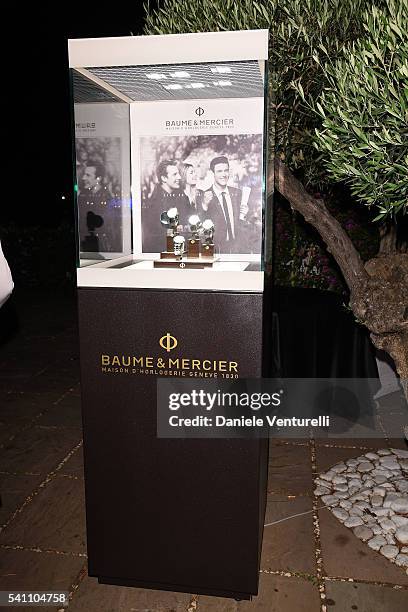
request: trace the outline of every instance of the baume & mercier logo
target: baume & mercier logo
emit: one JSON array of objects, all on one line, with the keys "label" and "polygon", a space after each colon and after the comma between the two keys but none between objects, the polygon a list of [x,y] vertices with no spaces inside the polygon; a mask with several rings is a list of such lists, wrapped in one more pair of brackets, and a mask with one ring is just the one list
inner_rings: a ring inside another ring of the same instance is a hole
[{"label": "baume & mercier logo", "polygon": [[200,119],[193,119],[189,118],[174,120],[165,120],[165,128],[169,130],[178,128],[182,128],[186,130],[190,129],[205,128],[210,127],[214,128],[219,127],[234,127],[234,118],[215,118],[213,119],[201,118],[206,112],[206,110],[200,106],[193,111]]},{"label": "baume & mercier logo", "polygon": [[[100,361],[101,372],[105,374],[144,375],[203,378],[214,378],[235,379],[239,377],[238,362],[212,358],[200,359],[182,356],[170,356],[126,354],[100,354]],[[179,344],[179,340],[167,332],[157,340],[159,346],[167,353],[172,352]]]},{"label": "baume & mercier logo", "polygon": [[165,335],[160,338],[159,342],[160,346],[166,350],[168,352],[169,352],[175,348],[178,344],[178,343],[177,339],[173,336],[172,337],[168,331]]}]

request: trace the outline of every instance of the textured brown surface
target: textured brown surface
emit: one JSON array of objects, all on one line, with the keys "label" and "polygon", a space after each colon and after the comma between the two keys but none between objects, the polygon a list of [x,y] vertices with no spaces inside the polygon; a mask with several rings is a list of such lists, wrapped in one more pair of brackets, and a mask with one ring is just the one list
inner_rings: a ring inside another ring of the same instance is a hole
[{"label": "textured brown surface", "polygon": [[[261,560],[261,570],[285,570],[311,573],[315,573],[315,546],[313,530],[312,503],[311,499],[306,497],[300,497],[291,500],[277,495],[268,495],[267,508],[265,521],[266,525],[294,515],[293,519],[281,522],[265,527]],[[300,514],[302,516],[294,516]]]},{"label": "textured brown surface", "polygon": [[31,473],[46,474],[55,468],[59,462],[81,439],[81,432],[77,430],[65,428],[48,428],[32,427],[22,432],[12,440],[7,442],[1,452],[1,470],[13,473],[23,473],[27,472]]},{"label": "textured brown surface", "polygon": [[310,448],[306,441],[302,441],[302,445],[298,444],[286,444],[281,441],[271,440],[269,459],[268,492],[276,493],[278,494],[283,493],[289,495],[311,495],[313,490],[313,484],[310,460]]},{"label": "textured brown surface", "polygon": [[326,581],[326,593],[328,605],[328,610],[333,610],[333,612],[350,612],[354,611],[363,612],[372,612],[376,610],[383,612],[406,612],[408,605],[408,592],[405,590],[397,590],[391,587],[383,587],[371,584],[342,582],[338,581]]},{"label": "textured brown surface", "polygon": [[10,545],[22,545],[27,548],[34,547],[59,550],[75,553],[85,553],[85,521],[83,480],[72,479],[61,476],[56,476],[43,488],[39,492],[27,506],[18,518],[0,536],[0,543],[6,543]]}]

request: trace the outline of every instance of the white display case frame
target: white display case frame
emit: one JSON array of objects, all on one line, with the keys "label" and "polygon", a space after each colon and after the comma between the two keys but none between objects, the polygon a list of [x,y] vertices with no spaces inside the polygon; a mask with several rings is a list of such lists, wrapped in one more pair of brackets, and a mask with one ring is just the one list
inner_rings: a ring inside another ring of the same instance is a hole
[{"label": "white display case frame", "polygon": [[[92,39],[72,39],[68,41],[70,68],[129,105],[131,156],[131,198],[133,203],[141,203],[139,138],[144,134],[154,135],[154,126],[162,109],[170,109],[172,116],[194,116],[194,109],[205,104],[208,117],[227,114],[228,108],[233,115],[235,124],[228,133],[243,134],[247,133],[262,134],[265,149],[266,136],[265,96],[238,98],[219,97],[215,100],[195,98],[181,101],[164,100],[147,102],[134,100],[91,72],[96,68],[206,63],[216,63],[257,61],[262,79],[266,78],[265,68],[268,57],[268,30],[241,31]],[[240,291],[259,292],[263,290],[264,274],[262,267],[262,255],[247,254],[225,255],[209,269],[197,270],[171,268],[167,269],[153,268],[153,261],[159,253],[142,253],[140,206],[133,205],[133,254],[112,253],[110,258],[92,263],[91,258],[83,259],[77,271],[77,286],[82,287],[110,287]],[[263,208],[266,202],[265,190],[266,150],[263,157]],[[258,261],[260,265],[258,270],[245,271]],[[203,134],[214,133],[205,128],[199,132]],[[129,248],[129,237],[123,242]],[[177,134],[177,129],[171,133]]]}]

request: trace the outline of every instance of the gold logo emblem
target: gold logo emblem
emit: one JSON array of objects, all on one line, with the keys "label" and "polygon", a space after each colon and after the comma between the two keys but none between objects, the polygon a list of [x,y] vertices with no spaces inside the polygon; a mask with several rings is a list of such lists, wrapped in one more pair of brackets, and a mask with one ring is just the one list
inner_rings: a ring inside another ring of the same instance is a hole
[{"label": "gold logo emblem", "polygon": [[168,352],[169,352],[174,349],[178,345],[178,341],[175,337],[171,336],[169,332],[167,332],[164,336],[160,338],[159,342],[160,346]]}]

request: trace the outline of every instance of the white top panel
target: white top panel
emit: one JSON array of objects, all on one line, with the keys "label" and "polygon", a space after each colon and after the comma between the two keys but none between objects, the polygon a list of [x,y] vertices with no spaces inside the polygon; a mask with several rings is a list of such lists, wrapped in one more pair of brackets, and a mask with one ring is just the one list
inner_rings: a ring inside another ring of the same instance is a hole
[{"label": "white top panel", "polygon": [[206,62],[219,62],[268,59],[268,30],[256,30],[232,31],[145,36],[83,39],[72,39],[68,40],[69,54],[69,65],[73,68],[164,64]]},{"label": "white top panel", "polygon": [[[154,268],[153,259],[159,259],[159,253],[140,259],[127,256],[111,261],[100,261],[77,269],[77,287],[84,287],[149,288],[158,289],[186,290],[229,291],[262,292],[264,283],[264,271],[247,271],[247,268],[259,258],[253,255],[224,255],[225,260],[215,262],[212,268],[205,268],[201,270],[182,268]],[[123,267],[117,267],[125,264],[129,264]]]},{"label": "white top panel", "polygon": [[93,266],[77,269],[77,287],[84,287],[148,288],[159,289],[182,290],[231,291],[262,292],[264,283],[264,273],[260,271],[244,272],[249,262],[216,262],[214,267],[202,270],[183,269],[154,269],[152,261],[143,261],[123,269],[118,270]]}]

